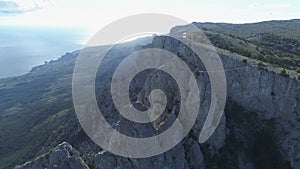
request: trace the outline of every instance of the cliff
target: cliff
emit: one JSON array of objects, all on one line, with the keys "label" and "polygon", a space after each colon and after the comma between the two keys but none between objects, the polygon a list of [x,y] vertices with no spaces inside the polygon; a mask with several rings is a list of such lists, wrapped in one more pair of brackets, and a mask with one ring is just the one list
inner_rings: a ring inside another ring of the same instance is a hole
[{"label": "cliff", "polygon": [[[227,83],[227,101],[224,115],[217,129],[211,138],[205,144],[199,144],[198,140],[199,134],[205,120],[210,103],[210,89],[208,76],[205,72],[194,72],[201,90],[201,98],[200,113],[192,130],[186,138],[174,148],[164,154],[144,159],[133,159],[118,157],[102,150],[93,144],[83,133],[80,140],[77,135],[73,144],[81,153],[81,158],[87,163],[90,168],[112,169],[123,168],[174,168],[178,169],[207,168],[243,168],[247,169],[262,168],[300,168],[300,81],[280,75],[276,69],[271,67],[266,68],[257,65],[257,61],[249,59],[234,53],[218,49],[225,71]],[[174,120],[179,107],[176,107],[176,99],[169,100],[166,111],[160,120],[143,127],[126,122],[117,112],[111,101],[109,88],[110,78],[104,78],[100,83],[98,100],[107,118],[119,131],[135,137],[141,137],[163,132]],[[132,84],[132,88],[136,88],[133,94],[133,100],[139,99],[147,105],[147,95],[154,88],[160,88],[167,93],[168,98],[177,98],[172,90],[178,90],[172,79],[163,73],[156,71],[150,71],[138,76]],[[152,43],[138,48],[159,48],[176,53],[192,67],[196,70],[204,70],[203,66],[199,60],[195,60],[194,54],[188,48],[168,37],[155,37]],[[24,164],[23,168],[33,167],[33,162]],[[72,131],[74,125],[65,127]],[[160,125],[161,121],[165,121],[164,125]],[[108,63],[116,61],[111,59]],[[110,68],[110,72],[115,68]],[[140,92],[139,96],[134,96]],[[54,167],[49,164],[49,168]],[[36,164],[34,168],[39,168]],[[36,163],[42,160],[38,159]]]}]

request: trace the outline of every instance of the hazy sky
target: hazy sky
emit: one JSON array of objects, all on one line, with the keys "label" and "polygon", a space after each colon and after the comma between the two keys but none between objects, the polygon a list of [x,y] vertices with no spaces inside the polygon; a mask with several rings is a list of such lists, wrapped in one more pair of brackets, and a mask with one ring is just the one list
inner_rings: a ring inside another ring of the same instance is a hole
[{"label": "hazy sky", "polygon": [[190,22],[218,22],[245,23],[269,20],[289,19],[300,18],[300,0],[253,0],[249,1],[237,0],[154,0],[0,0],[0,78],[25,73],[29,71],[31,67],[42,63],[46,60],[54,59],[68,51],[72,51],[79,48],[86,43],[93,34],[104,26],[123,17],[135,14],[146,13],[161,13],[175,16]]},{"label": "hazy sky", "polygon": [[196,21],[203,22],[220,22],[243,23],[270,20],[287,19],[300,18],[300,0],[251,0],[247,1],[237,0],[164,0],[0,0],[0,25],[21,25],[75,27],[81,27],[86,28],[93,32],[113,21],[128,15],[143,13],[161,13],[168,14],[182,18],[190,22]]}]

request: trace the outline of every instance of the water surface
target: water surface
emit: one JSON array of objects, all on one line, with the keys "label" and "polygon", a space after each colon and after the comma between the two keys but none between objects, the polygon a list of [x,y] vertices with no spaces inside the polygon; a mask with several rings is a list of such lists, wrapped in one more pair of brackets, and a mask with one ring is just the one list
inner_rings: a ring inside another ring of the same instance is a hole
[{"label": "water surface", "polygon": [[29,72],[32,67],[42,64],[46,61],[56,59],[65,53],[73,51],[79,49],[83,47],[83,41],[87,38],[84,31],[79,29],[56,28],[36,27],[24,27],[0,26],[0,78],[19,75]]}]

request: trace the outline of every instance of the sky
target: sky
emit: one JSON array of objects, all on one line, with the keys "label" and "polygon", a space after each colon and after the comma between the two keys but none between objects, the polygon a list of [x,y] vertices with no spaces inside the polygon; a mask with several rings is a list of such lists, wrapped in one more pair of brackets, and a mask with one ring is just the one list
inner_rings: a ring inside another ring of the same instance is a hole
[{"label": "sky", "polygon": [[190,22],[196,21],[199,22],[219,22],[242,23],[247,23],[270,20],[279,20],[300,18],[300,0],[247,0],[244,1],[240,0],[204,0],[117,0],[0,0],[0,25],[35,26],[60,27],[79,27],[87,30],[89,34],[93,33],[108,24],[123,17],[135,14],[144,13],[161,13],[175,16]]},{"label": "sky", "polygon": [[99,30],[105,26],[117,20],[130,15],[145,13],[158,13],[171,15],[180,18],[189,22],[216,22],[239,23],[250,23],[269,20],[277,20],[296,19],[300,18],[300,0],[234,0],[198,0],[0,0],[0,78],[5,77],[19,75],[28,72],[32,67],[56,58],[62,55],[66,52],[71,52],[81,48]]}]

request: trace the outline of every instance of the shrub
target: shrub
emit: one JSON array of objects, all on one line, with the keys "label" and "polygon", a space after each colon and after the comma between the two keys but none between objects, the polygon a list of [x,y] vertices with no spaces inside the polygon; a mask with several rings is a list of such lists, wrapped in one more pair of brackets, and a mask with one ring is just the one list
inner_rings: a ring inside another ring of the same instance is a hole
[{"label": "shrub", "polygon": [[288,77],[289,76],[286,70],[285,69],[281,69],[283,70],[279,73],[283,76]]},{"label": "shrub", "polygon": [[201,76],[199,75],[201,74],[199,70],[196,70],[195,73],[197,76]]},{"label": "shrub", "polygon": [[266,66],[263,62],[259,62],[257,65],[260,67],[265,67]]}]

